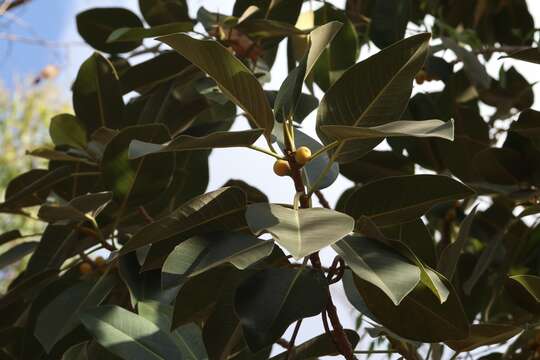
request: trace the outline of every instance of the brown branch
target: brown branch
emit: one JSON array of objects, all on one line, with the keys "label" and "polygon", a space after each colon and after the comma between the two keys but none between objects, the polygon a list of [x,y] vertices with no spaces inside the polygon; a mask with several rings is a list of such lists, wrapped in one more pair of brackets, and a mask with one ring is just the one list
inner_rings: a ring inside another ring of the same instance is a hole
[{"label": "brown branch", "polygon": [[[335,340],[338,351],[344,356],[346,360],[356,360],[353,350],[352,346],[342,326],[338,316],[337,311],[332,299],[329,287],[327,287],[327,300],[326,311],[331,323],[334,330],[332,333],[334,340]],[[320,258],[318,253],[313,253],[315,254],[310,255],[310,260],[313,266],[320,269],[321,267],[321,263]]]},{"label": "brown branch", "polygon": [[154,221],[155,220],[151,217],[143,206],[139,206],[138,209],[138,210],[143,217],[146,223],[148,224],[152,224]]},{"label": "brown branch", "polygon": [[286,360],[291,360],[293,359],[295,355],[295,351],[294,346],[300,327],[302,323],[303,319],[299,319],[296,323],[294,330],[288,345],[288,351],[287,355]]},{"label": "brown branch", "polygon": [[323,194],[320,190],[318,190],[314,192],[318,199],[321,205],[325,208],[329,209],[331,208],[330,205]]},{"label": "brown branch", "polygon": [[30,2],[32,0],[6,0],[0,4],[0,15],[7,11],[14,9],[14,8],[25,4]]},{"label": "brown branch", "polygon": [[[356,360],[352,346],[340,322],[336,307],[333,302],[329,286],[326,287],[327,295],[327,302],[325,310],[323,312],[327,313],[334,331],[330,333],[336,345],[338,351],[344,356],[346,360]],[[301,174],[301,165],[297,164],[292,149],[292,144],[289,144],[286,140],[286,156],[291,168],[291,177],[293,180],[296,192],[300,194],[299,198],[300,208],[310,208],[310,201],[306,194],[306,191]],[[309,256],[312,266],[319,271],[323,271],[318,251]]]}]

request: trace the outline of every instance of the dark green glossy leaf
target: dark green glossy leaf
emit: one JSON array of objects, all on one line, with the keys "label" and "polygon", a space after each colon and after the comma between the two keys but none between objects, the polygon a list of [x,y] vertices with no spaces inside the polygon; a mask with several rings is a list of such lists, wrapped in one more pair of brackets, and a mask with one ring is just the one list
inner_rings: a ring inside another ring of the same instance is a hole
[{"label": "dark green glossy leaf", "polygon": [[420,270],[416,265],[412,264],[403,256],[380,241],[363,236],[357,235],[350,235],[332,246],[337,253],[344,258],[347,264],[358,277],[376,286],[397,305],[415,288],[420,281]]},{"label": "dark green glossy leaf", "polygon": [[358,35],[352,22],[343,10],[339,9],[328,3],[323,3],[325,4],[314,12],[314,19],[315,25],[322,25],[332,21],[337,21],[344,24],[336,35],[334,40],[325,50],[321,56],[314,69],[314,79],[317,84],[323,91],[327,91],[330,86],[339,78],[344,71],[355,63],[359,55],[360,49]]},{"label": "dark green glossy leaf", "polygon": [[122,92],[125,94],[135,90],[140,91],[145,87],[151,87],[170,79],[186,71],[190,63],[184,58],[176,52],[171,51],[164,52],[146,61],[142,62],[130,67],[125,71],[120,74],[120,80],[122,87]]},{"label": "dark green glossy leaf", "polygon": [[240,320],[246,341],[252,351],[257,351],[275,342],[292,322],[298,319],[318,315],[324,308],[326,303],[327,289],[326,278],[319,272],[314,270],[300,269],[274,268],[259,272],[242,283],[237,291],[235,301],[235,308]]},{"label": "dark green glossy leaf", "polygon": [[38,212],[38,217],[50,223],[55,223],[75,221],[86,221],[95,218],[99,213],[112,199],[112,192],[102,192],[100,193],[89,194],[76,197],[71,200],[65,205],[43,205]]},{"label": "dark green glossy leaf", "polygon": [[94,8],[77,14],[77,28],[79,33],[84,40],[95,49],[109,53],[121,53],[130,51],[141,45],[141,41],[128,41],[111,44],[106,42],[108,38],[114,30],[121,28],[142,27],[143,25],[140,19],[132,12],[123,8]]},{"label": "dark green glossy leaf", "polygon": [[460,225],[459,233],[455,241],[443,249],[438,263],[437,268],[445,277],[451,281],[453,277],[461,254],[467,244],[470,236],[470,232],[473,221],[476,214],[476,207],[474,207]]},{"label": "dark green glossy leaf", "polygon": [[89,134],[101,127],[107,127],[113,129],[117,129],[122,127],[122,122],[124,107],[120,85],[116,71],[110,62],[104,57],[98,53],[94,53],[82,64],[72,87],[73,95],[73,105],[76,115],[83,123]]},{"label": "dark green glossy leaf", "polygon": [[320,208],[300,209],[292,209],[275,204],[258,203],[247,206],[246,219],[250,228],[255,234],[259,234],[264,230],[274,235],[276,242],[292,254],[294,258],[299,259],[332,244],[351,232],[354,226],[354,220],[348,215],[329,209]]},{"label": "dark green glossy leaf", "polygon": [[34,251],[38,243],[34,241],[25,242],[19,243],[12,247],[8,250],[0,254],[0,270],[7,266],[11,265],[15,263]]},{"label": "dark green glossy leaf", "polygon": [[513,52],[507,55],[508,58],[511,58],[537,64],[540,64],[540,49],[538,48],[527,48],[529,49],[524,49]]},{"label": "dark green glossy leaf", "polygon": [[188,6],[186,0],[139,0],[139,8],[146,22],[152,26],[190,20],[188,10]]},{"label": "dark green glossy leaf", "polygon": [[116,284],[116,278],[113,276],[104,275],[96,282],[89,281],[81,282],[67,289],[55,298],[46,306],[42,310],[36,322],[35,335],[36,337],[47,351],[51,350],[55,344],[79,325],[79,316],[85,311],[100,304],[106,297]]},{"label": "dark green glossy leaf", "polygon": [[138,311],[139,315],[145,318],[158,326],[163,332],[168,333],[177,346],[181,353],[181,359],[199,360],[206,359],[207,355],[203,343],[201,330],[197,324],[188,324],[171,331],[172,307],[158,302],[144,302],[138,304]]},{"label": "dark green glossy leaf", "polygon": [[222,293],[226,288],[230,288],[232,284],[230,280],[231,276],[235,277],[233,267],[228,266],[215,268],[196,276],[188,279],[180,288],[174,302],[174,309],[171,328],[174,329],[179,326],[194,322],[199,322],[207,318],[210,314]]},{"label": "dark green glossy leaf", "polygon": [[288,119],[292,119],[296,111],[301,93],[303,84],[305,80],[310,74],[318,60],[325,50],[327,46],[333,39],[341,28],[340,22],[333,21],[318,27],[310,33],[308,43],[309,46],[305,55],[297,67],[290,72],[285,80],[282,84],[277,94],[274,105],[275,114],[278,121],[283,122]]},{"label": "dark green glossy leaf", "polygon": [[452,50],[456,55],[464,64],[464,70],[471,82],[479,89],[488,89],[491,84],[491,79],[485,68],[480,62],[476,54],[466,49],[457,43],[452,39],[443,36],[442,40],[444,46]]},{"label": "dark green glossy leaf", "polygon": [[382,49],[404,38],[407,26],[412,10],[412,0],[403,0],[396,3],[386,0],[381,0],[379,1],[375,1],[371,16],[371,21],[369,29],[371,39],[376,46]]},{"label": "dark green glossy leaf", "polygon": [[[333,125],[358,126],[367,127],[382,125],[400,118],[407,105],[412,89],[412,80],[423,65],[427,54],[430,34],[419,34],[398,42],[363,61],[349,68],[332,86],[327,92],[321,101],[317,116],[317,129],[319,136],[325,144],[332,142],[320,129],[322,126]],[[366,142],[358,141],[351,141],[344,146],[339,146],[335,151],[339,152],[340,161],[353,161],[377,145],[380,140],[371,140]],[[371,87],[366,87],[365,83],[377,84]]]},{"label": "dark green glossy leaf", "polygon": [[340,164],[340,173],[350,180],[356,183],[364,183],[369,181],[391,176],[409,175],[414,173],[414,163],[403,156],[391,151],[372,151],[359,159],[349,163]]},{"label": "dark green glossy leaf", "polygon": [[522,332],[523,328],[510,325],[498,324],[475,324],[471,326],[469,335],[466,339],[454,341],[447,341],[446,344],[453,350],[459,353],[463,352],[467,352],[483,346],[498,344],[506,341]]},{"label": "dark green glossy leaf", "polygon": [[108,189],[113,192],[115,200],[124,204],[139,205],[149,201],[166,189],[170,182],[174,169],[174,154],[152,154],[142,159],[128,160],[128,149],[131,142],[137,140],[160,143],[170,140],[167,128],[159,124],[144,125],[128,127],[119,132],[108,144],[104,151],[102,163],[103,180]]},{"label": "dark green glossy leaf", "polygon": [[9,242],[20,238],[23,237],[23,236],[19,230],[11,230],[0,234],[0,245],[3,245]]},{"label": "dark green glossy leaf", "polygon": [[122,249],[121,253],[127,253],[145,245],[152,244],[164,240],[173,236],[185,236],[195,229],[203,227],[205,232],[212,231],[226,230],[234,228],[234,224],[240,225],[244,223],[243,216],[243,212],[245,211],[246,197],[242,190],[234,187],[220,189],[194,198],[184,204],[173,212],[168,216],[148,225],[135,234]]},{"label": "dark green glossy leaf", "polygon": [[[323,334],[309,340],[299,345],[294,348],[294,359],[303,360],[315,359],[324,356],[335,356],[340,354],[335,345],[333,338],[334,334],[332,331],[331,333]],[[344,331],[353,349],[355,348],[359,341],[360,337],[354,330],[346,329]],[[288,356],[288,352],[286,351],[269,359],[271,360],[287,360]]]},{"label": "dark green glossy leaf", "polygon": [[515,275],[508,277],[512,280],[523,286],[535,300],[540,303],[540,277],[531,275]]},{"label": "dark green glossy leaf", "polygon": [[426,213],[433,205],[472,196],[475,192],[467,186],[449,177],[434,175],[412,175],[386,178],[369,183],[355,190],[349,197],[345,205],[345,212],[356,218],[366,216],[380,226],[403,223],[416,219]]},{"label": "dark green glossy leaf", "polygon": [[399,240],[410,248],[411,250],[423,263],[432,268],[437,268],[437,255],[435,245],[435,241],[430,231],[424,223],[422,219],[418,219],[410,222],[403,223],[398,225],[381,229],[385,235],[393,239]]},{"label": "dark green glossy leaf", "polygon": [[52,187],[56,184],[68,178],[72,172],[70,166],[62,166],[50,171],[39,169],[34,169],[20,175],[10,181],[5,191],[5,201],[1,206],[9,209],[13,209],[38,205],[42,204],[46,199]]},{"label": "dark green glossy leaf", "polygon": [[138,303],[151,301],[170,302],[176,294],[175,289],[167,290],[162,290],[161,285],[161,271],[157,270],[145,271],[141,271],[141,267],[139,264],[136,253],[132,252],[133,253],[126,254],[120,257],[118,264],[119,275],[129,290],[132,306],[135,307]]},{"label": "dark green glossy leaf", "polygon": [[262,134],[264,130],[258,129],[253,130],[239,131],[234,132],[222,131],[212,133],[204,137],[195,137],[187,135],[181,135],[164,144],[159,144],[151,143],[135,140],[130,144],[128,153],[129,159],[134,159],[155,153],[160,153],[217,148],[242,147],[246,147],[253,144]]},{"label": "dark green glossy leaf", "polygon": [[[233,186],[237,187],[241,189],[246,193],[248,202],[250,203],[254,203],[269,202],[268,198],[262,191],[255,187],[247,183],[242,180],[236,179],[230,179],[221,187],[228,187]],[[0,245],[1,243],[1,234],[0,236]]]},{"label": "dark green glossy leaf", "polygon": [[430,289],[421,283],[396,307],[392,302],[379,288],[355,276],[356,287],[370,310],[381,324],[396,334],[407,339],[425,342],[435,342],[451,340],[459,340],[467,337],[469,332],[469,322],[466,317],[459,299],[449,282],[445,280],[445,286],[451,291],[447,301],[441,304],[437,298],[433,295]]},{"label": "dark green glossy leaf", "polygon": [[[259,82],[245,65],[218,42],[207,40],[197,40],[185,34],[177,34],[159,38],[158,40],[170,46],[214,79],[222,91],[228,98],[245,111],[250,120],[260,128],[264,129],[268,140],[274,123],[274,119],[271,108]],[[214,59],[219,59],[218,63]]]},{"label": "dark green glossy leaf", "polygon": [[129,28],[127,27],[117,29],[111,33],[107,40],[108,43],[112,43],[132,41],[139,41],[147,38],[163,36],[183,32],[190,32],[193,28],[193,22],[176,22],[178,23],[173,23],[155,26],[150,28],[136,27]]},{"label": "dark green glossy leaf", "polygon": [[162,285],[164,289],[179,284],[188,277],[193,277],[219,266],[223,264],[229,263],[242,270],[270,255],[274,246],[272,241],[259,240],[255,236],[239,233],[210,233],[193,237],[176,246],[172,253],[167,258],[162,269]]},{"label": "dark green glossy leaf", "polygon": [[128,358],[132,359],[151,360],[161,359],[165,360],[178,358],[181,355],[175,343],[164,331],[160,330],[158,326],[143,318],[118,306],[108,305],[86,310],[80,317],[83,324],[101,345],[113,353],[124,359]]},{"label": "dark green glossy leaf", "polygon": [[88,358],[87,351],[87,347],[88,343],[87,342],[83,342],[78,344],[74,345],[67,350],[62,357],[62,360],[87,360]]},{"label": "dark green glossy leaf", "polygon": [[[494,260],[497,254],[501,249],[504,235],[506,230],[502,229],[495,234],[484,249],[478,259],[470,276],[463,284],[463,289],[466,295],[470,295],[473,289],[483,275]],[[504,224],[498,224],[502,226]]]}]

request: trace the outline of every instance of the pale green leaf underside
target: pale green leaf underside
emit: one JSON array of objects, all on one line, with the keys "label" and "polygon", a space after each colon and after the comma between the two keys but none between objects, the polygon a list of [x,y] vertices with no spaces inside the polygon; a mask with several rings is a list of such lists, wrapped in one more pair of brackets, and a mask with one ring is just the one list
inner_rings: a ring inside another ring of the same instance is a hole
[{"label": "pale green leaf underside", "polygon": [[128,153],[129,159],[135,159],[149,154],[161,152],[170,152],[207,149],[216,148],[243,147],[253,144],[263,133],[263,129],[255,129],[253,130],[231,132],[221,131],[215,132],[203,137],[195,137],[187,135],[182,135],[164,144],[155,144],[136,140],[132,141],[129,147]]},{"label": "pale green leaf underside", "polygon": [[333,210],[320,208],[301,209],[297,210],[274,204],[259,203],[250,205],[246,212],[246,219],[250,228],[254,233],[258,234],[265,230],[275,236],[275,241],[289,252],[296,259],[300,259],[336,242],[351,232],[354,227],[354,219],[347,215]]},{"label": "pale green leaf underside", "polygon": [[454,125],[453,120],[446,122],[439,120],[431,119],[433,120],[415,121],[401,120],[377,126],[369,127],[362,127],[335,125],[321,126],[321,129],[327,136],[336,140],[352,140],[373,139],[389,137],[400,137],[407,136],[424,138],[427,137],[435,137],[453,141],[454,137]]}]

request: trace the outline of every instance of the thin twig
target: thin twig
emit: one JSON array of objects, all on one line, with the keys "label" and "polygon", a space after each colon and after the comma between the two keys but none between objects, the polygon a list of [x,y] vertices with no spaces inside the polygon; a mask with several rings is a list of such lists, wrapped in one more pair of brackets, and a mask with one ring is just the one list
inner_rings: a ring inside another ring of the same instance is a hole
[{"label": "thin twig", "polygon": [[301,326],[303,319],[299,319],[296,323],[293,333],[289,342],[289,346],[287,355],[286,360],[291,360],[293,359],[295,355],[294,344],[295,342]]},{"label": "thin twig", "polygon": [[326,199],[323,194],[320,190],[318,190],[313,193],[317,196],[317,197],[321,205],[325,208],[329,209],[331,208],[330,205]]}]

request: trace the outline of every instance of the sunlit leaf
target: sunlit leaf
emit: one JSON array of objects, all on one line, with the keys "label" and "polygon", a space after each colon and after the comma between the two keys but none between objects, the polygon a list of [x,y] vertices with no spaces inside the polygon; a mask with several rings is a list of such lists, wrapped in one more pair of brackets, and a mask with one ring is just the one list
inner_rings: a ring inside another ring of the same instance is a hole
[{"label": "sunlit leaf", "polygon": [[101,345],[122,358],[135,358],[143,360],[170,359],[179,358],[180,352],[175,343],[164,331],[160,330],[158,326],[147,320],[129,311],[117,306],[111,305],[88,309],[80,315],[81,321],[88,330]]}]

